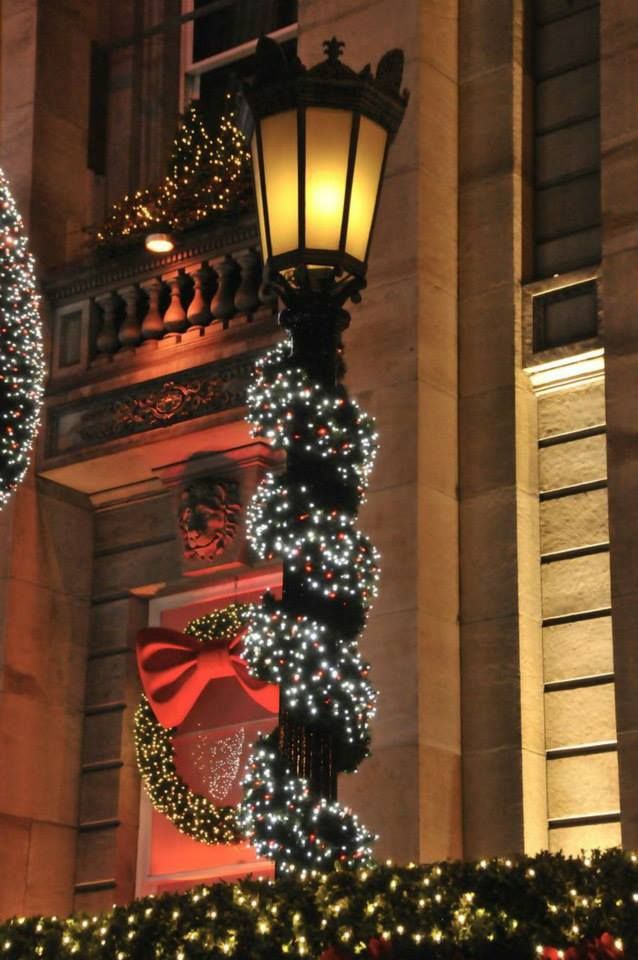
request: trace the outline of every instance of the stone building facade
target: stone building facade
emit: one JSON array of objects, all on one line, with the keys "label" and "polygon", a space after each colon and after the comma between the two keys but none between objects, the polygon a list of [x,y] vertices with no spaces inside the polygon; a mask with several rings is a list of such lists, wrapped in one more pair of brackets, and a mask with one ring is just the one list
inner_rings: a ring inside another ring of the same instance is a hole
[{"label": "stone building facade", "polygon": [[[345,340],[349,388],[377,420],[382,448],[360,523],[383,554],[381,592],[361,643],[380,696],[371,756],[339,792],[380,835],[376,853],[404,861],[610,846],[638,847],[638,552],[638,452],[638,328],[635,317],[638,232],[638,12],[628,0],[300,0],[298,6],[263,2],[263,17],[311,64],[333,33],[347,42],[345,61],[359,68],[393,46],[404,48],[411,101],[389,161],[362,304],[355,306]],[[171,254],[153,259],[138,249],[96,262],[86,232],[121,195],[154,181],[164,166],[180,108],[200,85],[190,13],[205,6],[176,0],[3,0],[0,42],[0,159],[26,218],[43,285],[49,364],[46,407],[35,462],[26,482],[2,515],[0,666],[0,914],[98,910],[149,888],[149,810],[141,796],[131,728],[140,693],[134,654],[135,633],[171,612],[253,595],[280,576],[276,564],[256,563],[245,546],[244,507],[261,474],[276,464],[267,445],[253,442],[243,421],[243,396],[253,356],[280,337],[273,303],[259,293],[258,233],[253,215],[193,234]],[[215,70],[236,61],[227,51],[252,37],[244,2],[213,4],[237,16],[212,55]],[[212,270],[218,277],[211,324],[188,324],[187,311]],[[161,339],[136,342],[149,314],[160,314],[167,330]],[[203,863],[184,878],[216,874]]]}]

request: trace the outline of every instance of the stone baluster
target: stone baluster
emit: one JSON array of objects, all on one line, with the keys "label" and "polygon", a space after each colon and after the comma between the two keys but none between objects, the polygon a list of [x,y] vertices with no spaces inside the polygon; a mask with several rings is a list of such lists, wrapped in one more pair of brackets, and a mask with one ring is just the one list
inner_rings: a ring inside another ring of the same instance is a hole
[{"label": "stone baluster", "polygon": [[142,336],[141,329],[137,313],[139,288],[134,283],[123,288],[119,293],[125,304],[125,315],[117,337],[122,347],[132,347],[136,346],[141,342]]},{"label": "stone baluster", "polygon": [[193,297],[187,311],[187,321],[190,326],[207,326],[211,321],[211,317],[208,299],[204,294],[203,288],[208,287],[212,270],[204,263],[199,270],[195,271],[193,275],[194,281],[194,290]]},{"label": "stone baluster", "polygon": [[267,307],[271,308],[273,311],[277,309],[278,303],[278,298],[276,293],[268,281],[267,274],[266,274],[262,265],[260,268],[260,284],[258,294],[260,303]]},{"label": "stone baluster", "polygon": [[145,292],[147,293],[149,306],[141,327],[141,331],[143,339],[160,339],[164,336],[165,330],[165,326],[160,311],[159,306],[160,294],[162,286],[162,281],[158,278],[154,278],[141,285]]},{"label": "stone baluster", "polygon": [[181,289],[183,281],[181,272],[168,281],[170,285],[171,295],[171,300],[169,306],[164,315],[164,325],[167,332],[172,333],[178,333],[184,331],[188,326],[186,317],[186,313],[181,302]]},{"label": "stone baluster", "polygon": [[218,276],[218,287],[210,306],[211,313],[214,318],[227,322],[235,313],[234,295],[237,288],[237,264],[231,256],[227,255],[220,261],[215,263],[215,269]]},{"label": "stone baluster", "polygon": [[238,313],[250,314],[259,306],[259,290],[261,279],[261,259],[254,249],[250,248],[237,256],[240,270],[240,283],[235,296],[235,307]]},{"label": "stone baluster", "polygon": [[102,322],[97,336],[95,344],[98,354],[111,355],[117,350],[119,345],[115,319],[115,314],[116,306],[114,297],[112,291],[96,298],[96,302],[102,311]]}]

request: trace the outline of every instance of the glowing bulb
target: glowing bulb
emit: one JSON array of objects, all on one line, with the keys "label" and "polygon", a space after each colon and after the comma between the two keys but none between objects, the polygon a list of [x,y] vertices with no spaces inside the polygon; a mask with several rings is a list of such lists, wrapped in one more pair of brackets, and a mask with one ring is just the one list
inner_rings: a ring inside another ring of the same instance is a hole
[{"label": "glowing bulb", "polygon": [[145,242],[145,247],[147,251],[156,254],[162,254],[171,252],[175,246],[174,241],[170,233],[155,233],[146,235]]}]

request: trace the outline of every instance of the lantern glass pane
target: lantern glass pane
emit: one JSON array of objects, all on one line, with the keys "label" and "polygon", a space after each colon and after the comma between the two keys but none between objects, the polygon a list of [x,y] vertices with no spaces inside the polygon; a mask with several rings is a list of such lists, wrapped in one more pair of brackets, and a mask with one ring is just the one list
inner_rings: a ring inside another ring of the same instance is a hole
[{"label": "lantern glass pane", "polygon": [[259,167],[259,161],[257,135],[255,133],[252,138],[251,145],[252,164],[254,177],[256,201],[257,205],[262,257],[265,264],[269,256],[267,247],[263,204],[261,178]]},{"label": "lantern glass pane", "polygon": [[352,120],[352,112],[326,108],[310,108],[306,111],[305,224],[307,248],[339,251],[344,205]]},{"label": "lantern glass pane", "polygon": [[346,240],[346,252],[361,261],[365,260],[379,186],[387,137],[387,131],[363,115],[360,120],[360,124],[351,195]]},{"label": "lantern glass pane", "polygon": [[297,111],[291,110],[264,118],[261,122],[261,134],[268,215],[271,245],[271,255],[275,256],[298,248],[298,181],[297,158]]}]

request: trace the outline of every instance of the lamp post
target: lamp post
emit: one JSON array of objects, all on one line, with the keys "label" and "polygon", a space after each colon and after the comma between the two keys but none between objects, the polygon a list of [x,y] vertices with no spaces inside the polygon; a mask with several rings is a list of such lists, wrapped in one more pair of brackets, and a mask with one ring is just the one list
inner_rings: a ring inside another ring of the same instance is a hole
[{"label": "lamp post", "polygon": [[283,592],[278,605],[271,599],[259,625],[247,636],[247,657],[257,675],[280,684],[280,715],[276,735],[266,738],[246,782],[247,829],[259,851],[275,858],[279,869],[330,864],[336,859],[351,860],[362,854],[372,836],[336,804],[337,772],[355,768],[368,751],[367,720],[373,710],[374,695],[355,644],[376,586],[377,568],[375,548],[353,526],[375,445],[369,419],[348,398],[341,381],[343,373],[341,334],[350,322],[343,303],[360,300],[388,148],[401,123],[408,96],[400,91],[404,54],[397,50],[386,53],[374,76],[368,66],[358,74],[340,61],[343,44],[334,38],[323,45],[327,59],[308,70],[298,60],[290,64],[276,42],[262,37],[257,47],[255,80],[243,89],[250,116],[250,138],[265,277],[285,304],[279,320],[288,333],[288,345],[259,371],[252,398],[252,418],[258,432],[279,442],[287,451],[286,473],[259,494],[252,520],[252,541],[262,556],[283,556]]}]

